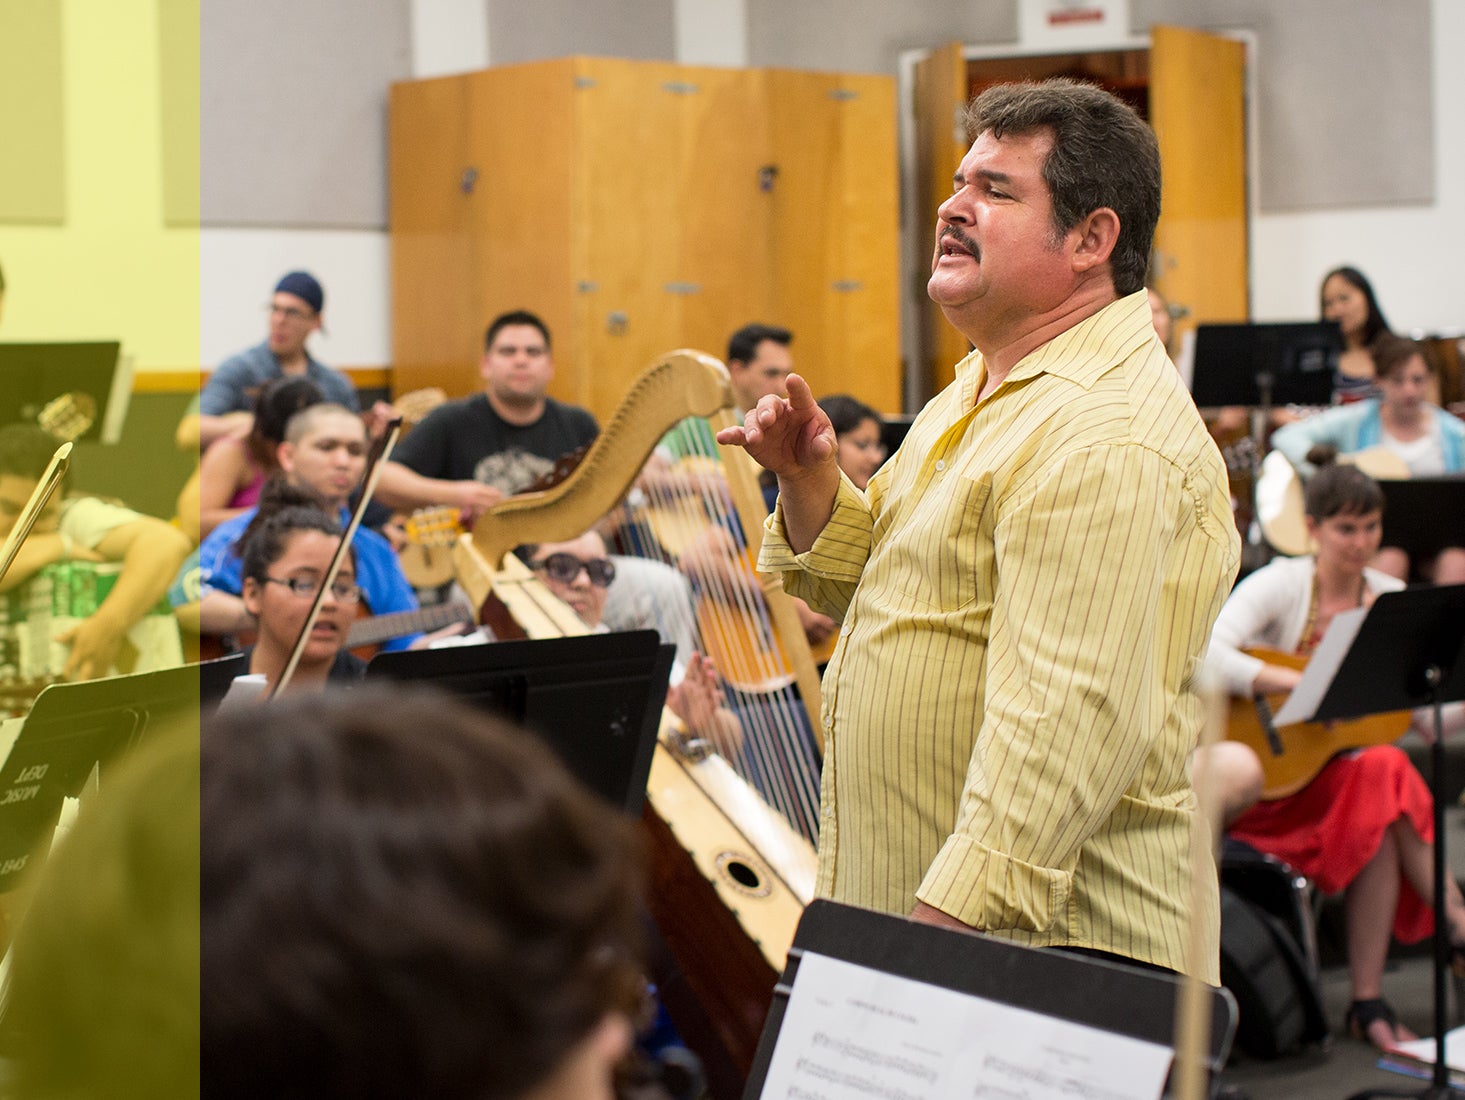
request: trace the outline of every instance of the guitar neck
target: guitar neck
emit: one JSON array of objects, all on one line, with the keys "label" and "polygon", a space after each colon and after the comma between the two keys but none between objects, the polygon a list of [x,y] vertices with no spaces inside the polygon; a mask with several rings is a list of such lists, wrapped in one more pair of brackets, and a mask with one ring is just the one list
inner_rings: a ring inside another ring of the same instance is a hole
[{"label": "guitar neck", "polygon": [[345,645],[349,648],[373,645],[404,635],[433,630],[456,623],[473,621],[468,607],[453,602],[409,611],[389,613],[358,620],[349,629]]}]

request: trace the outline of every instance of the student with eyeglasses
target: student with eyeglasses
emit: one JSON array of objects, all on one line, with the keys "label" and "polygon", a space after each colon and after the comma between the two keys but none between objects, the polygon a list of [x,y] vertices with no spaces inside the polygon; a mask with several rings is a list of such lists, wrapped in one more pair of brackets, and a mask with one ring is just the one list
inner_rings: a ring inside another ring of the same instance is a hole
[{"label": "student with eyeglasses", "polygon": [[[256,643],[247,649],[250,673],[263,675],[272,686],[283,671],[343,532],[336,520],[315,506],[291,505],[270,516],[248,535],[244,553],[242,600],[259,625]],[[287,692],[320,690],[329,682],[356,682],[363,677],[366,664],[343,646],[362,594],[355,581],[354,548],[347,556],[323,602]]]}]

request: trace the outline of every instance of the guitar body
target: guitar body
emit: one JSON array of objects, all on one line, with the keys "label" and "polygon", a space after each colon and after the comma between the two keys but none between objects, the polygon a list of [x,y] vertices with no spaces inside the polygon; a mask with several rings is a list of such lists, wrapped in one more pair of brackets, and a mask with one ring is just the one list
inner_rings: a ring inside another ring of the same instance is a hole
[{"label": "guitar body", "polygon": [[[1327,723],[1302,723],[1276,728],[1284,750],[1279,754],[1274,751],[1254,703],[1244,699],[1232,699],[1225,739],[1248,745],[1258,755],[1264,775],[1262,800],[1274,800],[1294,794],[1308,784],[1337,753],[1349,750],[1394,742],[1407,730],[1412,716],[1407,710]],[[1245,652],[1266,662],[1300,670],[1308,664],[1305,657],[1256,647]],[[1276,693],[1266,698],[1273,711],[1281,707],[1286,694]]]}]

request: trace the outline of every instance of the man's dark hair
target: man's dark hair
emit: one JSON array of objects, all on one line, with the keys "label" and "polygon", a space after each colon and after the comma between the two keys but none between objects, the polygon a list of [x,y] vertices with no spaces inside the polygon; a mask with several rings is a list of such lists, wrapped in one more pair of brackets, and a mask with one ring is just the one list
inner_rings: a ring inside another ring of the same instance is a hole
[{"label": "man's dark hair", "polygon": [[1094,211],[1106,207],[1117,213],[1121,229],[1109,261],[1115,290],[1122,297],[1144,287],[1154,231],[1160,214],[1161,182],[1159,151],[1153,131],[1129,106],[1097,86],[1057,77],[1038,83],[1001,84],[988,89],[973,101],[966,114],[968,133],[974,139],[989,130],[996,138],[1048,130],[1053,135],[1053,147],[1043,165],[1043,177],[1051,195],[1056,236],[1060,237]]},{"label": "man's dark hair", "polygon": [[727,361],[751,362],[756,356],[758,347],[763,341],[769,340],[786,347],[791,344],[793,336],[790,330],[780,327],[756,323],[752,323],[744,326],[733,333],[729,340],[727,356]]},{"label": "man's dark hair", "polygon": [[1385,332],[1372,343],[1370,350],[1374,362],[1376,379],[1385,379],[1396,373],[1415,357],[1420,357],[1431,374],[1437,373],[1437,368],[1426,353],[1422,344],[1410,339]]},{"label": "man's dark hair", "polygon": [[1341,266],[1328,272],[1320,284],[1320,316],[1325,312],[1321,302],[1323,291],[1329,281],[1335,277],[1341,278],[1363,294],[1366,302],[1367,311],[1362,338],[1364,345],[1370,345],[1379,338],[1390,333],[1389,326],[1380,308],[1373,287],[1365,275],[1353,266]]},{"label": "man's dark hair", "polygon": [[490,349],[499,331],[507,326],[527,325],[538,329],[544,339],[546,350],[550,350],[552,346],[550,333],[546,325],[537,315],[525,310],[514,310],[500,315],[491,322],[486,331],[484,343],[485,352]]},{"label": "man's dark hair", "polygon": [[609,1013],[634,1009],[640,994],[642,918],[636,825],[580,787],[546,747],[506,723],[436,695],[397,687],[298,697],[218,717],[203,733],[201,780],[201,1075],[213,1097],[380,1095],[515,1098],[546,1079]]},{"label": "man's dark hair", "polygon": [[276,452],[280,443],[284,442],[288,424],[295,414],[312,405],[323,403],[325,398],[318,386],[306,377],[287,377],[274,380],[261,390],[255,400],[253,425],[247,443],[251,456],[258,465],[267,470],[277,468]]}]

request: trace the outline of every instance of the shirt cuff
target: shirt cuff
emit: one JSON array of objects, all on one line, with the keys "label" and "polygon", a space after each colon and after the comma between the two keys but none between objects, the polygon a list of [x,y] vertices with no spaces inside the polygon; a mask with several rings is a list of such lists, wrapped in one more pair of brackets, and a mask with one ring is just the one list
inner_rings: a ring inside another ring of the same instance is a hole
[{"label": "shirt cuff", "polygon": [[[765,521],[764,536],[756,568],[762,573],[802,571],[819,578],[844,582],[859,582],[868,555],[869,534],[872,524],[869,508],[864,496],[842,473],[830,519],[807,552],[795,555],[788,542],[781,499]],[[859,553],[851,553],[857,543]]]},{"label": "shirt cuff", "polygon": [[976,928],[986,930],[1012,929],[1042,933],[1052,929],[1056,915],[1066,909],[1073,880],[1070,872],[1037,866],[984,846],[967,836],[950,836],[930,866],[916,896],[921,901]]}]

